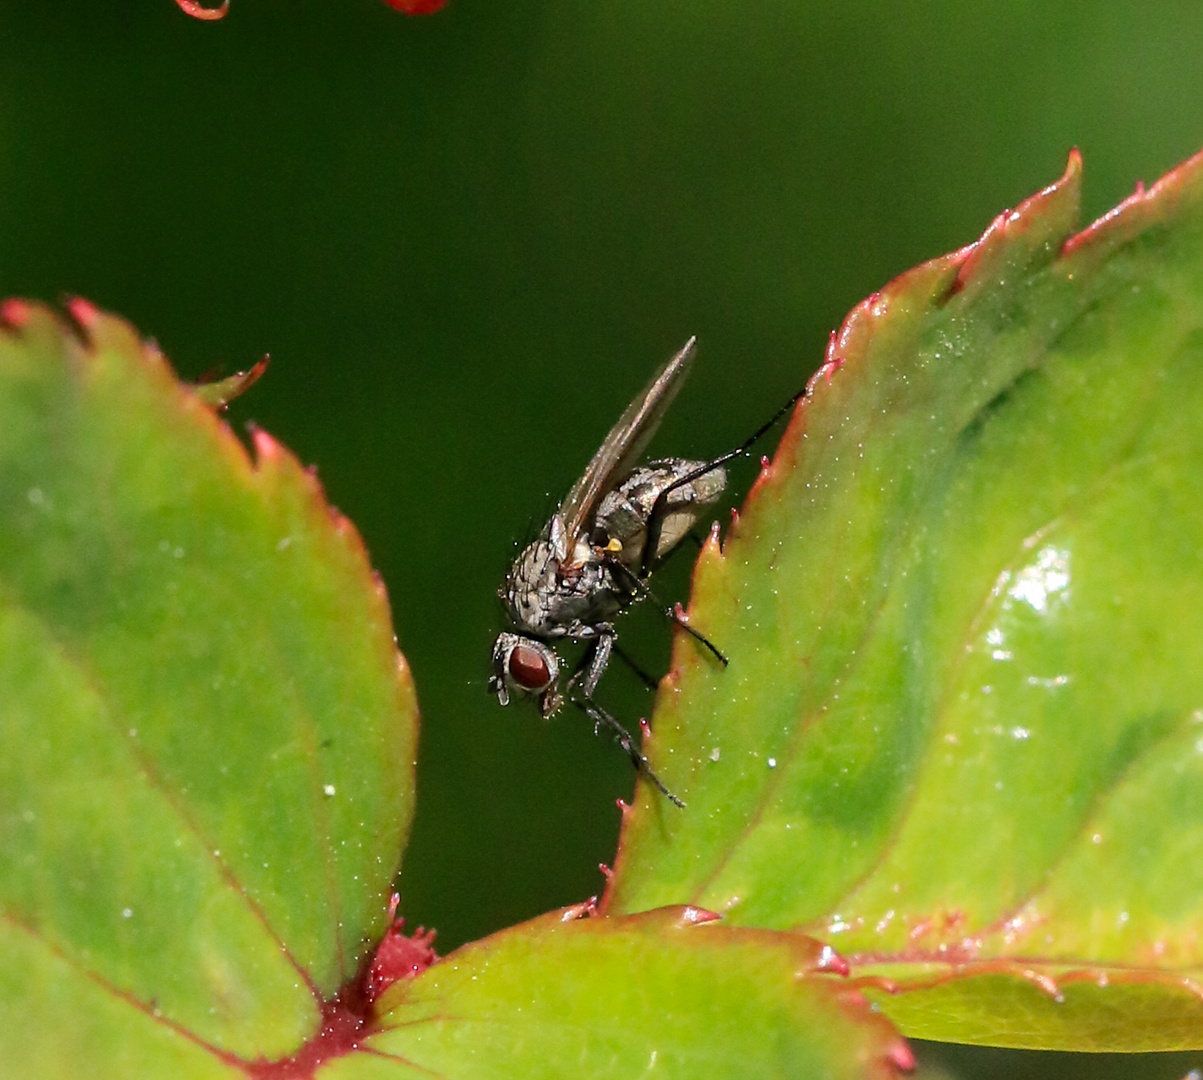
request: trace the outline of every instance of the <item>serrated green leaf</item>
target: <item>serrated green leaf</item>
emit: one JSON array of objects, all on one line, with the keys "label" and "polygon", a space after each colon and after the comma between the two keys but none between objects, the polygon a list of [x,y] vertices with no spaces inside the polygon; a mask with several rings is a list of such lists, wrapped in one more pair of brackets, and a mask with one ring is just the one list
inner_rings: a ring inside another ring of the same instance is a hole
[{"label": "serrated green leaf", "polygon": [[551,914],[459,950],[411,982],[399,984],[381,999],[383,1031],[365,1041],[369,1051],[392,1060],[345,1058],[322,1075],[329,1080],[385,1080],[390,1077],[436,1075],[463,1080],[519,1077],[548,1080],[569,1076],[622,1078],[645,1074],[668,1078],[779,1077],[888,1077],[910,1062],[910,1053],[891,1026],[848,991],[843,979],[814,973],[825,962],[821,945],[803,936],[731,929],[716,923],[697,925],[698,912],[670,909],[628,918],[578,919],[573,912]]},{"label": "serrated green leaf", "polygon": [[700,903],[740,925],[802,928],[834,944],[864,977],[889,977],[903,992],[881,1003],[909,1035],[1023,1046],[1126,1050],[1203,1046],[1203,400],[1203,161],[1194,159],[1075,238],[1080,167],[1075,154],[1064,179],[996,221],[977,244],[905,274],[852,312],[776,455],[723,546],[702,553],[690,618],[731,657],[725,672],[682,637],[658,699],[650,754],[663,779],[690,804],[681,814],[646,790],[626,820],[611,911],[638,911],[671,901]]},{"label": "serrated green leaf", "polygon": [[77,334],[41,307],[9,301],[0,338],[0,820],[0,1061],[11,1076],[209,1076],[230,1072],[222,1053],[248,1060],[288,1054],[317,1028],[321,1002],[353,975],[368,943],[378,938],[412,810],[416,715],[411,680],[395,649],[387,605],[352,526],[326,506],[315,478],[264,433],[255,433],[256,464],[202,401],[177,384],[162,356],[120,321],[76,301]]}]

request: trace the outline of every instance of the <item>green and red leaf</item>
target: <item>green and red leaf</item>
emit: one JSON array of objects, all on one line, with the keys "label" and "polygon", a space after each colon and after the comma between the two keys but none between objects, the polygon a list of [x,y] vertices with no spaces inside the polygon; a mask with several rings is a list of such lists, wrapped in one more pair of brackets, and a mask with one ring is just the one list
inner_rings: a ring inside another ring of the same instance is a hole
[{"label": "green and red leaf", "polygon": [[909,1035],[1027,1046],[1125,1050],[1203,1046],[1203,293],[1203,160],[1195,158],[1076,236],[1080,163],[1075,153],[1062,180],[996,220],[978,243],[905,274],[855,309],[837,334],[777,453],[722,546],[708,544],[696,570],[691,620],[731,656],[724,672],[681,635],[657,702],[651,753],[658,772],[690,805],[678,814],[646,789],[626,820],[610,911],[631,912],[680,901],[716,909],[735,925],[801,929],[835,945],[867,984],[896,986],[880,1003]]},{"label": "green and red leaf", "polygon": [[77,300],[75,333],[45,308],[9,301],[0,340],[0,736],[0,945],[6,986],[0,996],[0,1061],[27,1063],[20,1075],[55,1075],[54,1060],[165,1040],[187,1057],[189,1040],[247,1060],[284,1055],[317,1028],[321,1004],[356,974],[364,953],[385,927],[387,897],[412,815],[417,716],[412,683],[394,644],[387,602],[353,526],[326,505],[314,476],[265,433],[255,432],[256,463],[203,402],[176,382],[163,357],[122,322]]},{"label": "green and red leaf", "polygon": [[[398,985],[381,999],[380,1033],[367,1039],[366,1048],[429,1075],[491,1078],[630,1077],[645,1072],[674,1077],[746,1078],[761,1077],[891,1077],[914,1066],[909,1047],[846,981],[822,972],[841,969],[840,961],[817,941],[796,935],[724,927],[713,914],[685,907],[626,917],[580,918],[581,910],[555,912],[459,950],[415,980]],[[384,1064],[370,1073],[350,1070],[342,1076],[391,1077]]]}]

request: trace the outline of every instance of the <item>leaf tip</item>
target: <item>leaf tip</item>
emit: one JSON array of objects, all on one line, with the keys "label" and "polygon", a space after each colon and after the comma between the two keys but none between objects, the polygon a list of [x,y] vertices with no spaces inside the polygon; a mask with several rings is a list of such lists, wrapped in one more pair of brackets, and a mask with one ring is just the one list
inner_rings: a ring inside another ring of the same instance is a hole
[{"label": "leaf tip", "polygon": [[[211,407],[222,410],[233,400],[242,395],[262,377],[270,363],[270,354],[265,354],[250,369],[237,372],[228,377],[211,381],[201,380],[188,387],[195,395]],[[155,345],[154,352],[157,358],[162,356]]]},{"label": "leaf tip", "polygon": [[1116,244],[1123,243],[1146,227],[1152,219],[1167,214],[1192,185],[1203,183],[1203,151],[1200,151],[1175,167],[1148,188],[1141,182],[1137,183],[1133,193],[1113,208],[1064,242],[1061,252],[1062,257],[1068,257],[1085,250],[1097,247],[1102,254]]},{"label": "leaf tip", "polygon": [[989,270],[1016,241],[1027,237],[1031,252],[1043,252],[1055,257],[1076,224],[1079,210],[1082,169],[1082,158],[1076,147],[1070,150],[1065,169],[1058,179],[1024,200],[1014,209],[1005,210],[994,219],[979,239],[948,258],[959,264],[958,272],[948,288],[948,297],[956,295],[977,278],[988,277]]}]

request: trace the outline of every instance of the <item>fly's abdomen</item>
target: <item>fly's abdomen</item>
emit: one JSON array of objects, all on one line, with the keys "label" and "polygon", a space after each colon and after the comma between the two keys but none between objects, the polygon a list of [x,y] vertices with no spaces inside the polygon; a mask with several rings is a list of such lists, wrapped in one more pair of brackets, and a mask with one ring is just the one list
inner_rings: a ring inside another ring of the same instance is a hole
[{"label": "fly's abdomen", "polygon": [[666,491],[656,550],[650,563],[657,562],[671,551],[697,523],[700,517],[718,503],[726,484],[726,471],[719,466],[687,480],[692,474],[706,468],[707,462],[670,458],[651,462],[634,470],[622,483],[603,498],[596,517],[594,538],[599,547],[616,540],[620,546],[614,555],[626,565],[633,568],[643,565],[649,521],[658,498]]}]

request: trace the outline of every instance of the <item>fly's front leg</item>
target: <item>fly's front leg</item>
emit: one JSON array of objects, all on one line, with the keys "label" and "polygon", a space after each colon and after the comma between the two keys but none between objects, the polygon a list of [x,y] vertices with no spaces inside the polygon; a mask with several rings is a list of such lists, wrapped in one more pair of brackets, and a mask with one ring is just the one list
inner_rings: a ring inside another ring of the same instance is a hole
[{"label": "fly's front leg", "polygon": [[725,667],[729,664],[728,658],[706,637],[690,625],[680,605],[666,606],[658,599],[645,582],[627,567],[614,559],[608,561],[617,577],[621,578],[628,584],[631,591],[649,599],[659,608],[666,617],[678,625],[703,646]]},{"label": "fly's front leg", "polygon": [[658,548],[664,521],[670,508],[669,497],[676,490],[705,476],[734,458],[743,456],[805,394],[803,389],[794,396],[765,423],[738,447],[702,465],[668,484],[659,492],[648,518],[645,544],[641,561],[640,576],[645,579],[650,571]]},{"label": "fly's front leg", "polygon": [[685,808],[684,802],[670,791],[651,768],[646,757],[640,750],[631,734],[613,717],[593,701],[574,698],[573,703],[585,713],[594,723],[595,733],[604,727],[610,730],[637,770],[642,773],[672,802],[679,807]]},{"label": "fly's front leg", "polygon": [[604,623],[597,626],[598,634],[592,640],[577,669],[569,681],[570,690],[578,689],[584,698],[592,699],[598,683],[608,664],[615,642],[616,634],[612,625]]}]

